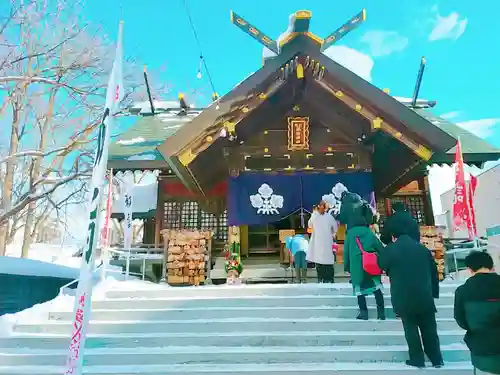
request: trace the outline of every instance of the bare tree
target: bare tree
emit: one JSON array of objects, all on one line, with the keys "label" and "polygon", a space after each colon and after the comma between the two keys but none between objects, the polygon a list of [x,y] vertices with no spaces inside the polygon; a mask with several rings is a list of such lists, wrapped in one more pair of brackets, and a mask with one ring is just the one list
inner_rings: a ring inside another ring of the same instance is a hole
[{"label": "bare tree", "polygon": [[[78,6],[74,0],[33,1],[11,0],[11,11],[0,23],[0,98],[5,98],[0,109],[12,124],[10,135],[4,139],[0,138],[0,162],[0,178],[3,183],[0,187],[0,255],[4,254],[8,241],[13,238],[19,229],[24,228],[24,236],[22,256],[26,256],[37,229],[48,220],[60,220],[60,210],[66,205],[83,201],[86,179],[90,176],[93,165],[93,149],[96,129],[100,123],[106,86],[114,56],[114,45],[94,26],[79,22]],[[141,99],[146,95],[142,79],[142,70],[132,59],[126,59],[124,71],[127,93],[125,101]],[[154,87],[156,94],[160,96],[167,92],[167,86]]]}]

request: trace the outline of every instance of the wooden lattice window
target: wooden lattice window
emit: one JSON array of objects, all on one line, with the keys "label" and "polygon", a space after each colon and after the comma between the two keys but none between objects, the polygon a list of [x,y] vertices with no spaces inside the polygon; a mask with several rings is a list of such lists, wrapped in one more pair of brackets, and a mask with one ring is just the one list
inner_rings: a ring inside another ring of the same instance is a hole
[{"label": "wooden lattice window", "polygon": [[178,202],[174,201],[165,202],[165,214],[164,218],[165,228],[170,229],[188,229],[209,230],[214,233],[214,239],[224,241],[228,240],[228,224],[227,211],[225,211],[219,215],[217,215],[203,211],[196,201]]},{"label": "wooden lattice window", "polygon": [[413,217],[415,218],[420,225],[425,225],[425,206],[423,196],[415,195],[410,196],[399,196],[391,198],[391,205],[397,202],[401,202],[406,204]]},{"label": "wooden lattice window", "polygon": [[218,219],[216,215],[214,214],[205,212],[201,210],[200,215],[201,222],[200,225],[200,229],[205,230],[210,230],[216,232],[218,223]]},{"label": "wooden lattice window", "polygon": [[181,228],[181,214],[182,204],[178,202],[164,202],[164,229],[173,229],[177,230]]},{"label": "wooden lattice window", "polygon": [[425,209],[425,205],[424,201],[423,196],[408,196],[406,202],[410,211],[419,224],[423,225],[426,224]]},{"label": "wooden lattice window", "polygon": [[182,211],[182,225],[184,229],[200,229],[199,221],[200,215],[198,203],[194,201],[183,202]]},{"label": "wooden lattice window", "polygon": [[[420,195],[409,195],[405,196],[401,195],[399,196],[394,196],[390,198],[391,206],[397,202],[405,203],[412,215],[417,221],[421,225],[426,225],[425,206],[424,197]],[[379,223],[383,226],[386,216],[385,199],[378,199],[377,202],[377,210],[380,215],[380,219]]]},{"label": "wooden lattice window", "polygon": [[216,239],[223,241],[227,241],[228,239],[228,221],[227,210],[224,210],[224,211],[219,217],[218,229],[216,233]]}]

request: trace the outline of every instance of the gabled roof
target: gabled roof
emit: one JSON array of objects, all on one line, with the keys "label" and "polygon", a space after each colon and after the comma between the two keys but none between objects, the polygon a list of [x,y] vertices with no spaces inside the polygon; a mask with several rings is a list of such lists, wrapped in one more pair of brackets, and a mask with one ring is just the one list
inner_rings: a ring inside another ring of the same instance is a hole
[{"label": "gabled roof", "polygon": [[176,133],[179,129],[193,120],[201,111],[197,110],[191,110],[185,115],[178,115],[175,113],[164,113],[153,116],[147,116],[141,117],[126,131],[120,134],[110,145],[108,163],[109,168],[120,168],[125,165],[133,165],[128,162],[143,162],[142,165],[150,165],[155,168],[162,167],[168,167],[162,155],[157,149],[164,141]]},{"label": "gabled roof", "polygon": [[[213,160],[219,156],[213,149],[215,144],[219,145],[220,131],[223,127],[237,127],[255,110],[280,90],[285,90],[287,80],[280,80],[284,69],[288,70],[298,56],[307,58],[316,64],[320,64],[325,72],[322,79],[313,79],[306,84],[323,88],[333,100],[341,100],[355,112],[364,113],[364,117],[371,122],[376,134],[380,125],[374,122],[379,120],[389,126],[384,137],[377,137],[377,141],[387,139],[387,134],[391,134],[393,140],[397,143],[405,138],[409,141],[397,149],[400,154],[406,153],[404,148],[412,147],[413,153],[395,161],[392,153],[379,152],[382,161],[380,161],[378,188],[385,193],[389,193],[395,186],[421,169],[429,162],[453,162],[449,157],[459,136],[464,146],[464,159],[477,163],[497,159],[499,151],[469,132],[461,129],[455,125],[430,116],[425,112],[411,109],[391,96],[331,59],[320,51],[321,43],[307,33],[298,33],[283,45],[278,56],[266,60],[264,66],[242,82],[219,100],[218,105],[214,104],[205,110],[190,123],[189,127],[183,127],[173,135],[167,138],[158,148],[171,168],[185,181],[189,181],[190,188],[202,193],[205,187],[201,187],[192,170],[206,170],[208,165],[215,169]],[[207,164],[199,164],[197,158],[203,154],[208,158]],[[351,97],[351,106],[344,100]],[[392,168],[386,168],[389,162]]]},{"label": "gabled roof", "polygon": [[[447,120],[432,113],[431,111],[422,109],[416,109],[415,111],[434,125],[447,133],[455,139],[460,139],[463,153],[466,154],[498,154],[497,158],[500,157],[500,149],[493,146],[483,139],[461,127]],[[447,154],[455,154],[455,146],[447,150]]]}]

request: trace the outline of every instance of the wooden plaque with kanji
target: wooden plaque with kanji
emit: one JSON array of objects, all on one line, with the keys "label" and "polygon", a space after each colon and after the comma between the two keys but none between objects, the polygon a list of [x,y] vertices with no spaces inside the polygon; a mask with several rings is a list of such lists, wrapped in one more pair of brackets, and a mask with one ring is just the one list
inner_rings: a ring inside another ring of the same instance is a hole
[{"label": "wooden plaque with kanji", "polygon": [[309,117],[288,117],[288,150],[293,151],[305,151],[309,150]]}]

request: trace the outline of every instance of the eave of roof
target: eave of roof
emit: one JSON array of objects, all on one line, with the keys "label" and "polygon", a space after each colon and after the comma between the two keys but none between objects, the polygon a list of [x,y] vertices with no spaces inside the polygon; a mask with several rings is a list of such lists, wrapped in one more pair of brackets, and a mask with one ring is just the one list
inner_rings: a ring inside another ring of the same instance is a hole
[{"label": "eave of roof", "polygon": [[[433,114],[431,111],[422,109],[415,109],[414,111],[434,125],[447,133],[456,140],[460,139],[463,154],[494,154],[496,158],[500,157],[500,149],[493,146],[483,139],[461,127],[445,119]],[[449,154],[454,154],[456,147],[455,145],[446,152]]]},{"label": "eave of roof", "polygon": [[174,114],[160,114],[153,116],[145,116],[138,119],[129,129],[118,136],[115,141],[111,143],[109,153],[108,162],[109,166],[115,165],[128,164],[132,165],[136,162],[155,162],[149,164],[161,165],[167,165],[162,155],[157,149],[164,141],[176,133],[182,127],[198,115],[201,111],[190,111],[187,115],[181,116]]}]

